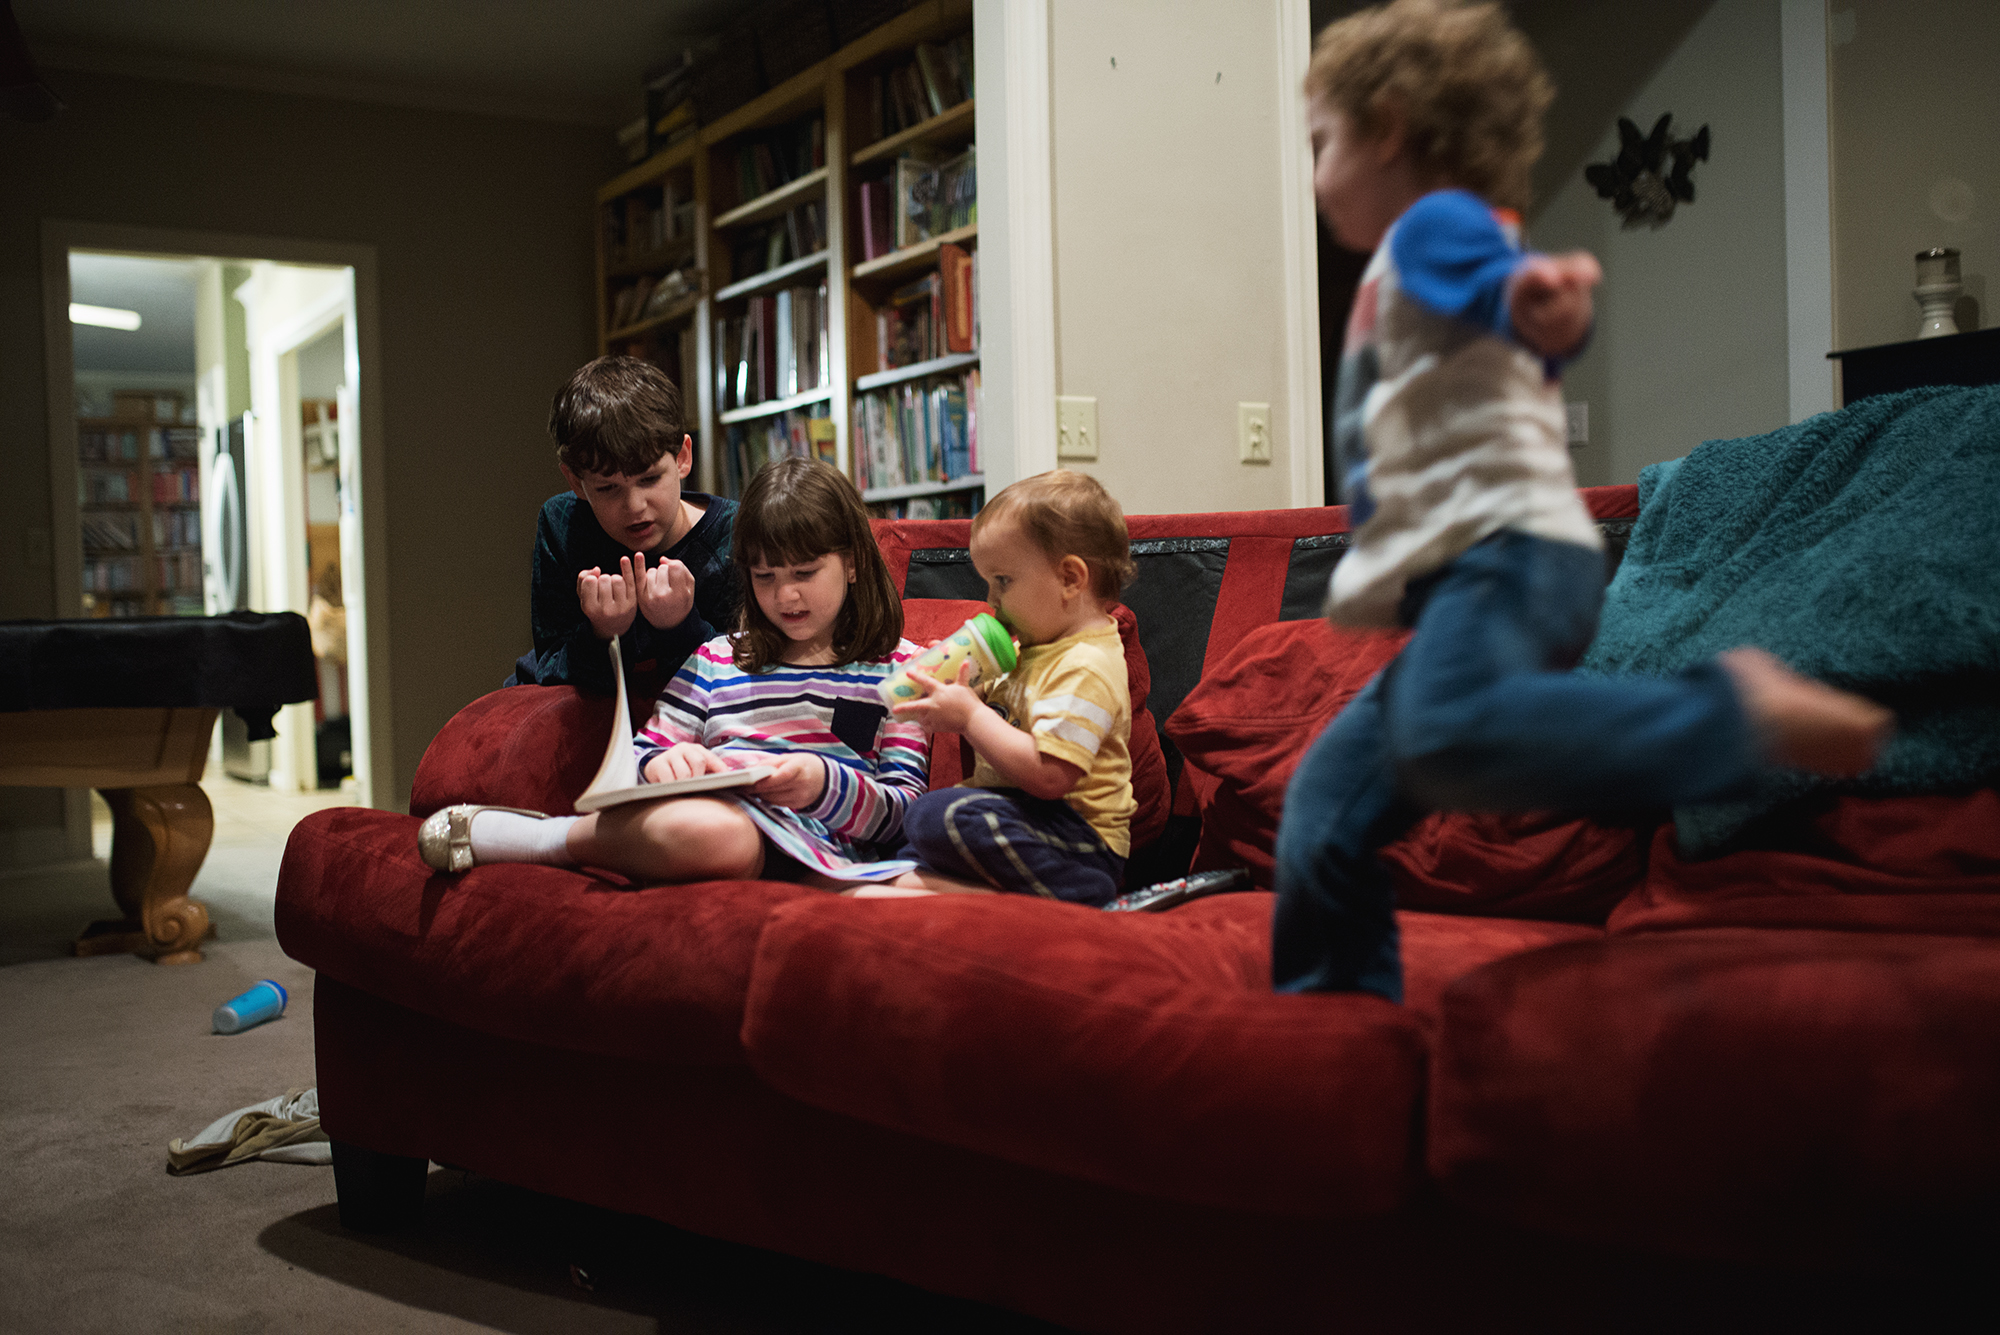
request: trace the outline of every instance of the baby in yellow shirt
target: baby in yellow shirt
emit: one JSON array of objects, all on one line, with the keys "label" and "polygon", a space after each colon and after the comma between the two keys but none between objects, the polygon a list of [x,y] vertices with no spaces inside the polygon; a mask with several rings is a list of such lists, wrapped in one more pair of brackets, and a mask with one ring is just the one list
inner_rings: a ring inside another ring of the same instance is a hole
[{"label": "baby in yellow shirt", "polygon": [[926,696],[893,710],[930,731],[961,733],[970,741],[978,760],[967,784],[919,796],[906,810],[904,856],[921,864],[902,884],[934,890],[1023,893],[1100,906],[1120,894],[1134,809],[1129,746],[1131,711],[1123,646],[1110,610],[1134,572],[1122,509],[1094,478],[1062,469],[1016,482],[993,497],[971,524],[971,560],[988,586],[988,600],[1021,641],[1016,668],[996,683],[982,683],[979,690],[912,672]]}]

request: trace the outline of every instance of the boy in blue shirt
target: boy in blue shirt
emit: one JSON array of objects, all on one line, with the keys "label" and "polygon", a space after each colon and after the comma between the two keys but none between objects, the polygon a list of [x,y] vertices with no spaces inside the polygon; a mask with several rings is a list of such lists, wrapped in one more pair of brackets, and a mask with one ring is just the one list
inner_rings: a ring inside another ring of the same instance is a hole
[{"label": "boy in blue shirt", "polygon": [[694,461],[680,394],[669,378],[649,362],[629,357],[601,357],[580,368],[554,398],[548,425],[569,490],[546,501],[539,516],[531,582],[531,612],[535,651],[519,659],[511,684],[575,685],[597,694],[610,694],[614,679],[604,645],[619,635],[629,691],[652,699],[697,646],[735,626],[741,598],[730,556],[736,502],[681,489]]},{"label": "boy in blue shirt", "polygon": [[1585,252],[1550,257],[1521,250],[1517,226],[1552,89],[1534,53],[1497,5],[1401,0],[1329,24],[1317,40],[1306,82],[1318,207],[1341,244],[1372,253],[1349,318],[1335,404],[1335,457],[1355,539],[1333,574],[1327,614],[1343,625],[1414,627],[1406,649],[1341,712],[1309,750],[1290,784],[1278,835],[1272,972],[1279,991],[1362,990],[1400,1001],[1402,985],[1391,880],[1375,854],[1428,810],[1614,809],[1663,807],[1739,796],[1761,765],[1788,765],[1842,776],[1868,769],[1891,724],[1887,710],[1795,674],[1763,651],[1739,648],[1677,678],[1581,678],[1566,671],[1593,639],[1606,576],[1600,536],[1574,488],[1558,372],[1588,341],[1600,266]]}]

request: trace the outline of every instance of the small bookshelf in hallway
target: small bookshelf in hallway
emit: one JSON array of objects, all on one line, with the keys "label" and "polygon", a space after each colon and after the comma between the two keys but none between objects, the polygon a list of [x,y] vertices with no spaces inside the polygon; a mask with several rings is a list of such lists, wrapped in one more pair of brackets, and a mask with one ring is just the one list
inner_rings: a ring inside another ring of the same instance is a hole
[{"label": "small bookshelf in hallway", "polygon": [[599,189],[598,289],[600,349],[652,360],[677,381],[687,401],[701,488],[732,497],[770,459],[794,454],[821,457],[846,471],[878,516],[941,518],[974,514],[985,496],[980,447],[979,271],[972,12],[971,0],[922,0],[633,167]]}]

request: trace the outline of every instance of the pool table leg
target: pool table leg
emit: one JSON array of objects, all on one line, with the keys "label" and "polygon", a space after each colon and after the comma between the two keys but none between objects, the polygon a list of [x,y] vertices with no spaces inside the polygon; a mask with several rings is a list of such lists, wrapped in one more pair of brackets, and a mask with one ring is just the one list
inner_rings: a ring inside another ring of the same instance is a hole
[{"label": "pool table leg", "polygon": [[95,923],[75,942],[77,955],[125,952],[147,953],[161,964],[195,963],[203,958],[198,944],[210,933],[208,906],[186,894],[209,849],[215,826],[210,800],[196,783],[179,784],[100,790],[114,818],[110,876],[114,895],[126,919]]}]

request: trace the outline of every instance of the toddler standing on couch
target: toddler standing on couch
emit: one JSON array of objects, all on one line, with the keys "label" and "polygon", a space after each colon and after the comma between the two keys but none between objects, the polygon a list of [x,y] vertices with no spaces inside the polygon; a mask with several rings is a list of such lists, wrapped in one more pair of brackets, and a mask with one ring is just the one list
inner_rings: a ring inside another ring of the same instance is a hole
[{"label": "toddler standing on couch", "polygon": [[1665,807],[1737,796],[1765,763],[1850,775],[1868,768],[1890,724],[1886,710],[1796,675],[1761,650],[1739,649],[1674,679],[1579,677],[1566,672],[1593,639],[1606,576],[1601,540],[1574,487],[1557,372],[1588,341],[1599,266],[1587,253],[1543,256],[1521,250],[1516,230],[1552,89],[1534,53],[1497,5],[1401,0],[1331,23],[1317,39],[1306,82],[1318,208],[1342,245],[1372,252],[1350,315],[1336,397],[1336,462],[1355,537],[1332,577],[1328,615],[1342,625],[1415,628],[1408,646],[1328,725],[1291,780],[1278,835],[1272,971],[1279,991],[1360,990],[1402,999],[1393,884],[1375,854],[1427,811]]},{"label": "toddler standing on couch", "polygon": [[912,671],[925,696],[892,711],[932,732],[963,733],[972,744],[978,761],[967,784],[927,793],[913,801],[905,818],[906,858],[917,858],[921,868],[899,882],[907,887],[959,892],[1000,890],[1101,906],[1120,894],[1134,803],[1129,750],[1131,708],[1122,639],[1109,611],[1134,572],[1122,510],[1098,481],[1084,474],[1059,469],[1017,482],[995,495],[972,521],[970,550],[996,612],[1021,641],[1017,666],[996,684],[982,683],[978,691]]}]

